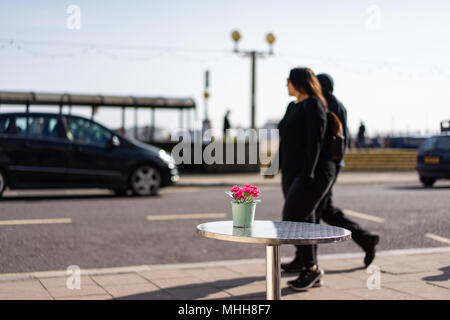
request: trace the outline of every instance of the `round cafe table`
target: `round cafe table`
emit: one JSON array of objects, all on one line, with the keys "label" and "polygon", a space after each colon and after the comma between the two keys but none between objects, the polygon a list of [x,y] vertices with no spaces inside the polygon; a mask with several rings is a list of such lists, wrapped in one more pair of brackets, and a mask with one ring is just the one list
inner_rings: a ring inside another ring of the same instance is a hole
[{"label": "round cafe table", "polygon": [[347,229],[325,225],[308,223],[284,221],[269,221],[255,220],[251,228],[247,228],[233,227],[233,221],[219,221],[204,223],[197,226],[197,232],[204,237],[221,240],[237,242],[263,244],[266,246],[266,294],[267,300],[277,300],[281,298],[280,277],[280,245],[284,244],[303,245],[307,245],[338,242],[351,239],[351,232]]}]

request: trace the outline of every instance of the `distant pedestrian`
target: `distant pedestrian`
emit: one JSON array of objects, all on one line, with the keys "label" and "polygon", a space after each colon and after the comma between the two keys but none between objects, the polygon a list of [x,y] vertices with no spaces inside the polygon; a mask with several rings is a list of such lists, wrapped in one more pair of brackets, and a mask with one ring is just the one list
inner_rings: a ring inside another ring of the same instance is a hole
[{"label": "distant pedestrian", "polygon": [[357,136],[356,147],[359,148],[364,148],[366,147],[365,138],[365,133],[366,129],[364,123],[361,121]]},{"label": "distant pedestrian", "polygon": [[[316,211],[316,215],[317,223],[321,219],[330,225],[344,228],[350,230],[352,233],[352,239],[365,251],[364,264],[367,266],[371,264],[375,256],[375,247],[379,241],[379,236],[371,233],[346,217],[340,208],[334,207],[332,201],[332,189],[336,181],[341,168],[345,165],[343,160],[335,162],[336,168],[336,174],[332,186],[319,205]],[[343,104],[333,95],[334,83],[333,79],[328,74],[320,74],[317,77],[321,84],[324,96],[327,101],[329,111],[335,113],[343,125],[345,140],[345,145],[348,146],[350,138],[347,126],[347,112]],[[290,268],[294,269],[295,265],[290,266],[285,266],[285,270]]]},{"label": "distant pedestrian", "polygon": [[224,117],[223,128],[223,136],[226,137],[227,135],[227,130],[231,129],[231,125],[229,119],[229,115],[231,111],[229,110],[227,110]]},{"label": "distant pedestrian", "polygon": [[204,119],[202,123],[202,142],[205,143],[210,143],[213,137],[212,134],[212,125],[210,120],[208,119]]}]

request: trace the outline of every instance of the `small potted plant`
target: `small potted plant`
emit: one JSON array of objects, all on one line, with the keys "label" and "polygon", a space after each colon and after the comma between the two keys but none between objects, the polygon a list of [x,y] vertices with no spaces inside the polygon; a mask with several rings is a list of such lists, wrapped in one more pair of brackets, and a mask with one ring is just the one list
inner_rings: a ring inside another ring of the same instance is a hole
[{"label": "small potted plant", "polygon": [[256,203],[260,202],[259,198],[260,192],[256,186],[252,186],[246,183],[243,188],[236,185],[232,187],[230,191],[225,192],[233,199],[232,204],[233,227],[251,227],[254,220],[255,211]]}]

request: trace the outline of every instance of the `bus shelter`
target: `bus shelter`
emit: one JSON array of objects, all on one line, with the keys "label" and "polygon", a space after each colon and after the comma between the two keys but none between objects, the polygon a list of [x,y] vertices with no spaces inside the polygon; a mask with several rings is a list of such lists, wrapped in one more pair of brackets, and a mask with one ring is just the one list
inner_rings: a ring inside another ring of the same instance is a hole
[{"label": "bus shelter", "polygon": [[127,108],[134,108],[134,137],[138,139],[138,109],[150,109],[150,122],[151,126],[150,141],[154,142],[154,133],[156,125],[155,112],[156,109],[174,110],[179,112],[179,126],[181,130],[184,126],[184,114],[187,114],[189,127],[191,123],[191,111],[196,109],[196,104],[192,98],[176,98],[154,97],[122,96],[77,94],[67,93],[58,94],[54,93],[29,92],[0,91],[0,113],[3,105],[24,105],[28,113],[31,106],[55,106],[59,108],[59,112],[62,113],[65,106],[69,107],[69,115],[72,111],[72,107],[86,107],[91,109],[91,118],[93,118],[100,107],[117,108],[121,108],[121,131],[125,132],[125,112]]}]

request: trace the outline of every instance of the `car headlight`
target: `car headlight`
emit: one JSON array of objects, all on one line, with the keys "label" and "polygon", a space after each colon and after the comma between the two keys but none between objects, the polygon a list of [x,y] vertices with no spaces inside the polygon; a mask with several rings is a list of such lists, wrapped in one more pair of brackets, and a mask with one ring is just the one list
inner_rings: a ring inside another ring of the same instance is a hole
[{"label": "car headlight", "polygon": [[175,162],[171,155],[165,151],[164,150],[160,150],[159,152],[159,156],[161,160],[162,160],[170,166],[168,167],[175,167]]}]

